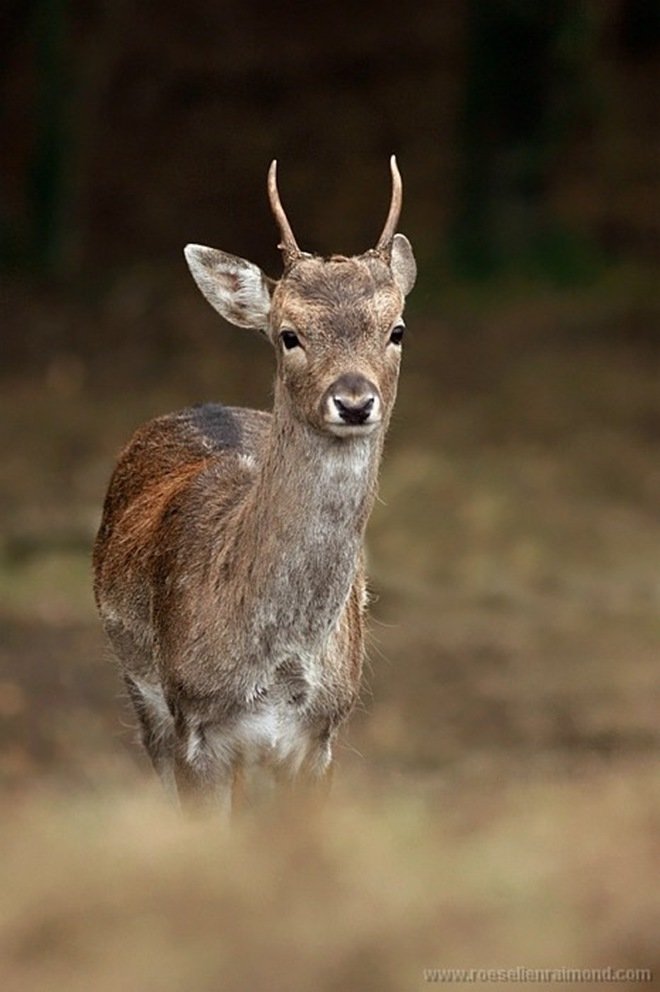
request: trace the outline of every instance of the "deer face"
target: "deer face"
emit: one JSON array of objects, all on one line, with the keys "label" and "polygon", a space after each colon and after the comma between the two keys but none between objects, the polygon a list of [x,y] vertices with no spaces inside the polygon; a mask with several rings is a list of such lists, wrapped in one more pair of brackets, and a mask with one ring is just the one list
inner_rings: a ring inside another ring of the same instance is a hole
[{"label": "deer face", "polygon": [[202,293],[224,318],[235,324],[259,329],[269,338],[276,351],[278,367],[277,401],[287,403],[293,416],[320,431],[341,437],[372,433],[389,420],[396,393],[404,329],[403,316],[405,297],[414,284],[416,269],[412,250],[405,236],[394,233],[401,202],[400,177],[392,161],[394,191],[388,221],[376,248],[352,259],[337,255],[325,260],[299,251],[278,199],[273,164],[269,179],[272,207],[281,228],[286,271],[278,283],[271,281],[254,264],[213,249],[190,244],[185,250],[187,262]]},{"label": "deer face", "polygon": [[369,433],[388,421],[395,396],[402,346],[404,297],[388,264],[378,257],[363,256],[358,258],[304,259],[297,263],[276,287],[271,306],[269,334],[278,356],[278,378],[294,412],[318,429],[340,436]]}]

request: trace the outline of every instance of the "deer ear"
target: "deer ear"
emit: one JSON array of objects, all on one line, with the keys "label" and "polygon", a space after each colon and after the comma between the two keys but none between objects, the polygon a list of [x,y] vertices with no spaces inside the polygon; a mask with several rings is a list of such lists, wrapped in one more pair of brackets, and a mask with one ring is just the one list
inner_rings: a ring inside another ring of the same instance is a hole
[{"label": "deer ear", "polygon": [[236,326],[253,328],[263,331],[267,330],[271,301],[271,293],[275,283],[267,278],[257,266],[241,258],[202,245],[190,244],[184,248],[184,255],[195,282],[209,303],[228,321]]},{"label": "deer ear", "polygon": [[395,282],[403,294],[406,297],[413,287],[416,279],[417,268],[411,244],[403,234],[396,233],[393,239],[391,253],[391,269]]}]

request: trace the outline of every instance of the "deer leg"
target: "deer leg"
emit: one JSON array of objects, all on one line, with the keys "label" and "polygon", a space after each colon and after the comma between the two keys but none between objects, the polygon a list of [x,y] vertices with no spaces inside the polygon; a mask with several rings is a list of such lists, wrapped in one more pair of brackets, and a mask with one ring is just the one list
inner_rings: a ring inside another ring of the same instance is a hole
[{"label": "deer leg", "polygon": [[135,680],[129,676],[125,676],[125,683],[132,703],[139,720],[141,741],[147,753],[169,799],[176,802],[176,790],[174,776],[174,722],[160,686]]},{"label": "deer leg", "polygon": [[330,734],[324,733],[319,738],[312,741],[302,762],[278,767],[276,771],[276,779],[283,788],[286,795],[296,803],[307,808],[318,809],[323,807],[329,795],[332,781],[332,744]]},{"label": "deer leg", "polygon": [[316,806],[323,806],[328,799],[332,785],[333,771],[332,756],[328,748],[322,746],[318,751],[310,755],[308,761],[302,768],[298,778],[299,787]]},{"label": "deer leg", "polygon": [[209,727],[201,724],[196,720],[178,714],[176,724],[176,741],[174,755],[174,770],[177,792],[182,806],[189,812],[217,811],[223,819],[228,821],[232,810],[232,795],[235,778],[235,757],[231,749],[222,746],[222,739],[216,734],[209,733]]}]

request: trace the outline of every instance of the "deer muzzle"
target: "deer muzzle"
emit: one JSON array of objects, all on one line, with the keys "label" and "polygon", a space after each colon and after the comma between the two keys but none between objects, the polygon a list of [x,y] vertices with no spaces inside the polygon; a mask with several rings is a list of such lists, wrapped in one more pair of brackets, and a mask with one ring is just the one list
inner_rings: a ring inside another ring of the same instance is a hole
[{"label": "deer muzzle", "polygon": [[323,419],[333,433],[340,435],[344,434],[367,433],[380,423],[382,403],[378,389],[374,383],[361,374],[350,373],[342,375],[329,386],[323,397],[321,405]]}]

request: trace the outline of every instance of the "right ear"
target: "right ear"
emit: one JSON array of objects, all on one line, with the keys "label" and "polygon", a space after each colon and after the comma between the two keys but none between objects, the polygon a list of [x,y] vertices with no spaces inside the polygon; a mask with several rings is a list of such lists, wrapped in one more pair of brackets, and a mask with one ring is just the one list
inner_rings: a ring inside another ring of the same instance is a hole
[{"label": "right ear", "polygon": [[397,233],[393,237],[391,252],[391,268],[394,279],[405,298],[411,290],[416,280],[417,268],[412,248],[409,241],[403,234]]},{"label": "right ear", "polygon": [[209,303],[229,322],[240,327],[254,328],[265,332],[268,327],[272,291],[275,285],[257,266],[241,258],[202,245],[190,244],[184,248],[184,255],[195,282]]}]

